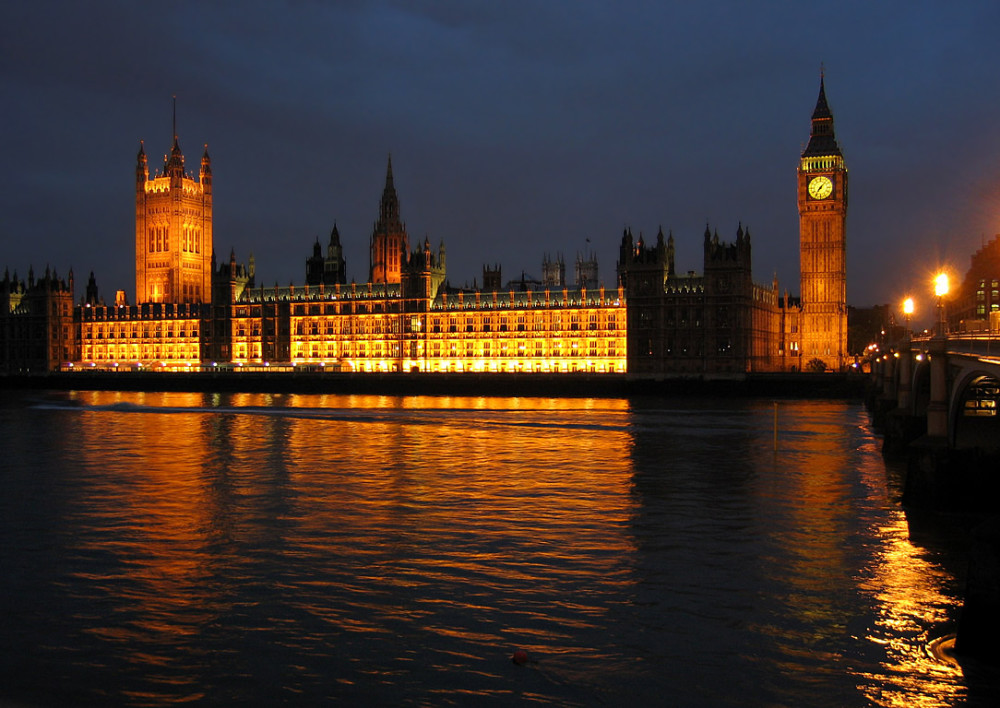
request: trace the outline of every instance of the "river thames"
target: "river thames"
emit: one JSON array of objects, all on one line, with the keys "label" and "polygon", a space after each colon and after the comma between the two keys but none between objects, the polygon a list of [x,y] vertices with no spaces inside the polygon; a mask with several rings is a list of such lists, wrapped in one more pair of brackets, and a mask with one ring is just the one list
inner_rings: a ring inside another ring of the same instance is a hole
[{"label": "river thames", "polygon": [[[0,496],[0,559],[4,604],[0,703],[30,706],[105,705],[429,705],[923,706],[990,705],[1000,696],[995,671],[936,658],[930,644],[954,631],[962,604],[969,519],[907,516],[899,505],[899,477],[886,466],[862,405],[837,401],[423,397],[109,392],[2,392],[3,492]],[[533,659],[522,666],[510,661],[516,649]]]}]

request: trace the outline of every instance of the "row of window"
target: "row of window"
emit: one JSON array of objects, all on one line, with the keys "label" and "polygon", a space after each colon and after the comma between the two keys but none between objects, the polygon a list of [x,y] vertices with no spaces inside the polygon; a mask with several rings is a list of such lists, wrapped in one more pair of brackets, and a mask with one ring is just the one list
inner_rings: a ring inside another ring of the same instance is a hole
[{"label": "row of window", "polygon": [[[558,342],[544,348],[541,341],[530,347],[521,342],[517,347],[507,347],[505,342],[502,346],[493,347],[488,341],[474,347],[471,342],[464,346],[453,343],[443,345],[439,342],[432,343],[425,354],[424,347],[415,342],[409,342],[408,355],[413,358],[428,356],[434,358],[474,358],[491,357],[512,358],[619,357],[624,355],[623,343],[612,341],[599,345],[595,340],[584,346],[575,342],[565,348]],[[308,356],[314,359],[325,358],[332,359],[340,357],[379,358],[386,356],[399,357],[400,346],[396,343],[370,342],[328,343],[322,344],[313,342],[294,346],[294,358],[302,358]],[[237,357],[246,350],[244,344],[236,345]]]},{"label": "row of window", "polygon": [[199,360],[201,351],[197,345],[190,347],[176,347],[148,345],[142,346],[95,346],[85,345],[82,350],[82,361],[136,361],[163,360]]},{"label": "row of window", "polygon": [[83,336],[85,340],[100,339],[114,340],[119,339],[148,339],[152,337],[159,339],[165,337],[173,339],[182,338],[199,338],[198,329],[193,327],[190,330],[184,327],[178,328],[167,327],[163,330],[158,326],[146,326],[141,329],[135,328],[110,329],[106,331],[101,327],[96,328],[84,327]]},{"label": "row of window", "polygon": [[[348,292],[343,293],[340,300],[328,291],[329,302],[303,301],[300,295],[284,294],[280,299],[293,299],[292,317],[393,313],[398,313],[400,303],[398,299],[377,299],[371,300],[354,297]],[[528,311],[526,315],[541,315],[547,312],[562,314],[568,309],[582,308],[589,309],[586,303],[573,300],[566,302],[557,299],[547,303],[518,303],[513,307],[505,301],[494,303],[488,298],[477,304],[471,299],[465,303],[456,303],[445,306],[435,305],[431,312],[430,318],[448,316],[444,313],[456,313],[450,316],[475,318],[483,313]],[[603,312],[609,312],[611,317],[623,309],[617,301],[599,309]],[[236,307],[237,316],[248,315],[246,307]],[[591,302],[589,307],[598,307],[597,303]]]},{"label": "row of window", "polygon": [[[148,232],[148,252],[153,253],[170,252],[169,226],[165,225],[151,226]],[[181,239],[181,248],[183,252],[192,253],[201,253],[201,231],[195,227],[190,225],[183,225]]]},{"label": "row of window", "polygon": [[[547,331],[606,330],[613,331],[617,329],[618,314],[602,316],[592,313],[586,316],[578,314],[549,313],[544,315],[529,316],[469,317],[431,318],[428,323],[418,316],[411,317],[406,323],[406,332],[421,332],[425,327],[432,333],[453,332],[468,332]],[[294,328],[297,334],[324,331],[328,333],[347,332],[397,333],[396,318],[343,318],[313,320],[294,318]]]}]

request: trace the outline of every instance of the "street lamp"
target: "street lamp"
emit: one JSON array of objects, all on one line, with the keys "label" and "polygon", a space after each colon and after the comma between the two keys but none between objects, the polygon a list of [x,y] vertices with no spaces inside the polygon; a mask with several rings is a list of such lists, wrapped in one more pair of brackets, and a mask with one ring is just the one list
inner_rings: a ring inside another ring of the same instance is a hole
[{"label": "street lamp", "polygon": [[947,332],[947,328],[943,298],[949,293],[949,279],[946,273],[942,272],[935,276],[934,282],[935,286],[935,294],[937,298],[937,305],[939,313],[938,331],[938,335],[944,337]]},{"label": "street lamp", "polygon": [[908,340],[910,337],[910,326],[911,318],[914,312],[914,301],[912,297],[906,297],[903,303],[903,312],[905,317],[906,327],[905,335]]}]

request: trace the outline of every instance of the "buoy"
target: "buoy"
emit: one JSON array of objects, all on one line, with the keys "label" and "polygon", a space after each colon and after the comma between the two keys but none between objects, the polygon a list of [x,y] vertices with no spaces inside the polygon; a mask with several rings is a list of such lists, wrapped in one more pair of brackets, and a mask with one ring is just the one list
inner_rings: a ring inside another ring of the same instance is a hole
[{"label": "buoy", "polygon": [[512,658],[512,662],[517,665],[523,665],[529,661],[529,657],[526,651],[522,649],[518,649],[513,652]]}]

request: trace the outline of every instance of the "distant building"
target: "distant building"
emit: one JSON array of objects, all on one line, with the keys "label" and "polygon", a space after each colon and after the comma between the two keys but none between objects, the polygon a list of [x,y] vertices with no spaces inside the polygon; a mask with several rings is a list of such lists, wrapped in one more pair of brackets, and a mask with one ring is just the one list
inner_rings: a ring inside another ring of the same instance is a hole
[{"label": "distant building", "polygon": [[951,330],[988,329],[991,317],[995,320],[999,316],[990,313],[1000,313],[1000,234],[972,254],[969,268],[957,290],[947,299],[947,316]]},{"label": "distant building", "polygon": [[76,333],[73,323],[73,298],[74,282],[72,269],[66,281],[47,268],[43,277],[36,280],[30,267],[27,280],[21,280],[6,271],[0,285],[0,372],[10,374],[43,373],[79,358]]},{"label": "distant building", "polygon": [[575,286],[578,288],[586,288],[593,289],[599,286],[599,274],[598,261],[595,253],[591,252],[587,254],[578,254],[575,263]]},{"label": "distant building", "polygon": [[343,255],[343,248],[341,244],[339,231],[335,222],[331,233],[326,253],[324,257],[318,238],[314,244],[313,255],[307,260],[306,271],[306,283],[311,286],[317,286],[322,283],[327,286],[346,283],[346,262]]},{"label": "distant building", "polygon": [[565,287],[566,283],[566,273],[565,264],[562,254],[557,253],[554,259],[550,258],[549,254],[545,254],[543,258],[542,269],[542,282],[544,286],[553,289],[557,289]]},{"label": "distant building", "polygon": [[907,334],[905,327],[894,321],[889,305],[879,305],[868,308],[848,307],[848,352],[853,359],[859,360],[865,355],[867,347],[873,343],[882,346],[887,344],[891,345],[904,339]]}]

